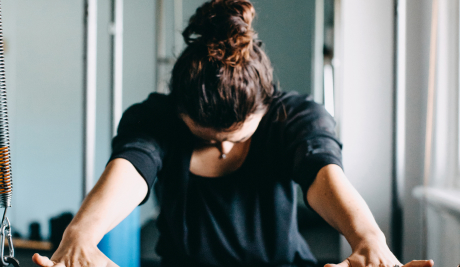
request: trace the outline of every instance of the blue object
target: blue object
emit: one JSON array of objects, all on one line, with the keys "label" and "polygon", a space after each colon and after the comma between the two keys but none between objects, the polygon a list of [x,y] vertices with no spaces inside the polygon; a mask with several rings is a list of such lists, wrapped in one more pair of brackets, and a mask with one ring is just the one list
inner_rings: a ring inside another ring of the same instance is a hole
[{"label": "blue object", "polygon": [[118,265],[122,267],[140,267],[140,211],[137,207],[133,212],[111,231],[105,235],[98,245],[98,248],[109,258]]}]

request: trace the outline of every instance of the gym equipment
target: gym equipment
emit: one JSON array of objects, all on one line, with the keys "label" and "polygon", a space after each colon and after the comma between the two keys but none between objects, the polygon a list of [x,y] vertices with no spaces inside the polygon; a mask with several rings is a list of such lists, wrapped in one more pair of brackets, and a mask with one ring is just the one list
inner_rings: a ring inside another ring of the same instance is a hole
[{"label": "gym equipment", "polygon": [[[12,177],[11,173],[10,150],[9,130],[6,89],[5,76],[4,51],[3,32],[1,9],[1,1],[0,4],[0,207],[5,209],[2,218],[0,232],[1,236],[0,251],[1,262],[2,266],[6,266],[10,265],[19,267],[19,261],[14,258],[14,250],[11,231],[11,225],[9,220],[6,216],[8,207],[11,207],[12,191]],[[5,238],[7,238],[9,250],[9,256],[4,255],[5,251]]]}]

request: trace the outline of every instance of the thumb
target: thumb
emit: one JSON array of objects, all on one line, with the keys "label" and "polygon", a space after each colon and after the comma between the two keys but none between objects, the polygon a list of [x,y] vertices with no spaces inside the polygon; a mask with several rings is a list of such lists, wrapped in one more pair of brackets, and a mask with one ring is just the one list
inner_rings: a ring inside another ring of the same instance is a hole
[{"label": "thumb", "polygon": [[110,261],[106,267],[120,267],[112,261]]},{"label": "thumb", "polygon": [[48,257],[42,256],[37,253],[35,253],[32,257],[33,262],[38,265],[41,266],[45,267],[49,267],[54,266],[54,262],[49,259]]},{"label": "thumb", "polygon": [[351,265],[348,258],[342,262],[338,264],[327,264],[323,267],[351,267]]},{"label": "thumb", "polygon": [[414,260],[410,262],[404,265],[404,266],[409,267],[432,267],[434,265],[434,261],[432,260]]}]

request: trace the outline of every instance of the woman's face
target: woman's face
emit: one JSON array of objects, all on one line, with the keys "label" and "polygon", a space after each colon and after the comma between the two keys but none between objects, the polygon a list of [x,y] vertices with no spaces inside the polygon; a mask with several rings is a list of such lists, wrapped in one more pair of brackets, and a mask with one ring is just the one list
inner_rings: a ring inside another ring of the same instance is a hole
[{"label": "woman's face", "polygon": [[221,151],[222,154],[228,154],[236,143],[244,142],[249,140],[256,130],[265,112],[259,112],[251,115],[242,123],[234,125],[227,129],[223,131],[218,131],[212,128],[207,127],[203,127],[197,124],[187,115],[181,113],[181,117],[192,133],[203,141],[206,146],[206,144],[218,147]]}]

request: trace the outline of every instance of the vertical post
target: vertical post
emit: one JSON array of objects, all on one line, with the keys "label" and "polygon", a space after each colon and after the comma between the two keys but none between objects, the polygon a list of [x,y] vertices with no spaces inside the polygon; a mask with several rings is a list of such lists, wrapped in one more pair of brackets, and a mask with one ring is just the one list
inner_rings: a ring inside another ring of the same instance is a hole
[{"label": "vertical post", "polygon": [[[140,212],[137,207],[132,213],[107,234],[103,238],[98,245],[99,249],[109,258],[119,266],[134,267],[140,267]],[[112,135],[116,135],[118,124],[122,116],[123,107],[122,103],[123,97],[123,20],[124,0],[112,0],[112,26],[111,28],[113,36],[112,41],[112,128]]]},{"label": "vertical post", "polygon": [[[334,53],[332,62],[334,70],[334,92],[336,101],[335,102],[335,119],[337,124],[336,131],[339,138],[343,140],[342,120],[343,122],[343,107],[344,75],[344,71],[342,66],[342,62],[344,58],[344,40],[343,36],[344,28],[342,16],[344,12],[342,4],[343,4],[342,0],[334,0]],[[340,236],[340,258],[343,259],[347,258],[352,252],[352,248],[342,234]]]},{"label": "vertical post", "polygon": [[175,30],[174,37],[174,50],[175,54],[174,56],[178,57],[182,50],[182,46],[183,38],[181,32],[182,32],[183,24],[183,0],[174,0],[174,30]]},{"label": "vertical post", "polygon": [[165,21],[164,23],[165,17],[165,4],[164,0],[156,0],[156,26],[155,33],[156,43],[157,47],[156,52],[155,66],[156,70],[155,76],[157,85],[156,90],[157,92],[166,93],[166,85],[163,78],[164,69],[165,69],[164,65],[166,61],[166,46],[165,25]]},{"label": "vertical post", "polygon": [[[432,7],[431,29],[430,38],[430,46],[429,69],[428,86],[427,105],[425,137],[424,179],[424,188],[428,187],[430,183],[432,163],[432,151],[433,131],[434,103],[436,80],[437,45],[438,37],[438,0],[432,0]],[[422,258],[427,258],[428,248],[427,210],[426,209],[427,205],[425,195],[422,201],[422,226],[423,230],[422,237]]]},{"label": "vertical post", "polygon": [[393,42],[394,52],[394,82],[393,105],[393,154],[392,187],[392,216],[391,220],[392,246],[392,250],[396,257],[402,259],[402,242],[403,232],[402,207],[404,187],[405,161],[405,140],[406,94],[406,4],[406,0],[394,0],[394,38]]},{"label": "vertical post", "polygon": [[96,125],[96,91],[97,51],[97,0],[85,0],[85,46],[84,83],[85,88],[84,119],[85,123],[84,130],[84,168],[83,191],[83,199],[92,188],[94,184],[94,173],[95,151]]},{"label": "vertical post", "polygon": [[115,5],[114,10],[115,14],[114,21],[114,49],[113,84],[113,101],[112,130],[114,136],[117,130],[118,124],[121,118],[123,109],[122,105],[123,83],[123,24],[123,0],[115,0]]},{"label": "vertical post", "polygon": [[165,9],[164,4],[165,6],[164,0],[157,0],[156,3],[157,3],[156,8],[156,32],[157,54],[157,58],[162,58],[166,57],[165,31],[164,28],[164,12]]},{"label": "vertical post", "polygon": [[334,99],[334,108],[335,112],[334,117],[336,121],[337,125],[336,130],[338,137],[341,138],[341,125],[342,107],[343,75],[343,71],[341,67],[341,61],[343,58],[343,51],[342,24],[341,11],[342,13],[341,4],[341,0],[334,0],[334,23],[333,42],[334,52],[332,62],[333,69]]},{"label": "vertical post", "polygon": [[324,97],[324,105],[327,111],[334,117],[335,115],[335,104],[334,106],[335,101],[334,90],[334,77],[333,68],[331,64],[325,64],[323,69],[324,73],[323,75],[324,77],[324,89],[323,93]]},{"label": "vertical post", "polygon": [[[457,160],[456,164],[457,168],[455,173],[457,177],[460,176],[460,115],[459,115],[457,119],[457,137],[459,141],[457,143]],[[459,54],[459,58],[457,67],[458,69],[458,78],[457,83],[460,88],[460,20],[457,26],[459,30],[457,32],[459,39],[457,40],[458,42],[457,50]],[[460,114],[460,92],[459,91],[457,98],[457,114]],[[460,188],[460,179],[456,179],[456,184],[453,185],[458,187],[456,188]],[[457,10],[457,11],[460,17],[460,4]]]},{"label": "vertical post", "polygon": [[315,26],[314,43],[314,47],[313,74],[314,72],[313,81],[313,96],[315,101],[319,103],[323,103],[324,99],[323,84],[323,73],[324,57],[323,53],[324,39],[324,0],[315,0]]}]

